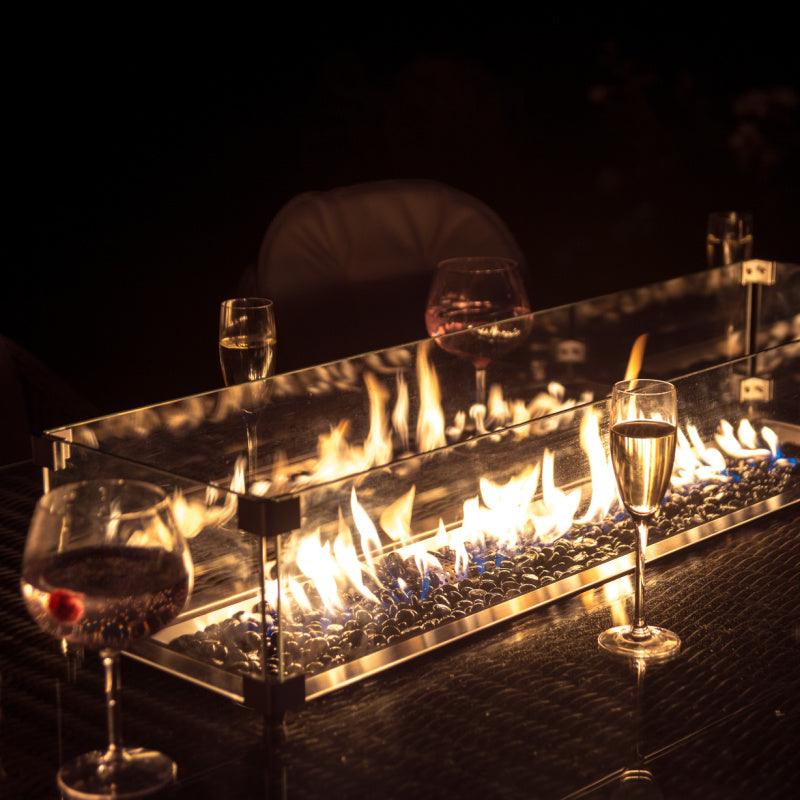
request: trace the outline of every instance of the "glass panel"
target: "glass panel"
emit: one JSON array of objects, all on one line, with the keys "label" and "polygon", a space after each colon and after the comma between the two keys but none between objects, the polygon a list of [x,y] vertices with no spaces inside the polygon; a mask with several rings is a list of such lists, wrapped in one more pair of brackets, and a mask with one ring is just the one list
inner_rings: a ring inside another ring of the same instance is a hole
[{"label": "glass panel", "polygon": [[791,340],[800,339],[800,266],[777,262],[776,266],[775,285],[764,288],[759,319],[758,344],[759,349],[775,346]]},{"label": "glass panel", "polygon": [[[268,581],[267,597],[281,633],[286,676],[305,674],[307,696],[318,694],[572,591],[626,570],[635,530],[618,502],[608,455],[608,421],[605,401],[502,430],[350,478],[302,491],[302,529],[280,537],[277,563],[281,593],[275,580]],[[677,379],[681,423],[671,488],[651,533],[651,554],[657,555],[744,521],[743,513],[759,514],[800,497],[800,345],[793,344]],[[773,400],[757,403],[740,401],[743,378],[772,379]]]},{"label": "glass panel", "polygon": [[[433,346],[430,340],[372,353],[246,385],[229,388],[84,423],[52,432],[56,436],[225,491],[273,494],[296,491],[480,435],[489,430],[536,419],[604,395],[612,382],[623,376],[633,342],[644,332],[649,335],[641,374],[666,378],[741,354],[745,293],[739,282],[739,267],[734,265],[533,314],[511,321],[440,337]],[[488,368],[489,393],[487,406],[475,406],[475,352],[487,346],[492,354]],[[258,445],[256,457],[247,463],[246,422],[257,419]]]}]

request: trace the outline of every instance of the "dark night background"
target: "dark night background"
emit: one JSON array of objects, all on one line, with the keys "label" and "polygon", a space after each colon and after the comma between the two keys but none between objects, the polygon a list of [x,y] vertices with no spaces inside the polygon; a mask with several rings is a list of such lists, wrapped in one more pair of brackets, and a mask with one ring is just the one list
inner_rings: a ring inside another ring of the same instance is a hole
[{"label": "dark night background", "polygon": [[692,14],[676,22],[562,14],[525,20],[504,11],[491,20],[461,8],[456,19],[378,22],[358,29],[306,21],[293,28],[242,20],[239,32],[119,41],[110,36],[34,36],[6,75],[6,125],[11,134],[10,159],[13,251],[7,263],[2,333],[36,354],[104,412],[219,386],[216,340],[218,302],[232,293],[241,272],[254,259],[267,224],[284,203],[299,192],[386,178],[437,179],[480,197],[506,221],[526,254],[534,276],[532,303],[538,308],[702,269],[707,212],[737,207],[755,213],[755,255],[799,262],[800,92],[795,65],[796,42],[781,20],[755,20],[732,13],[726,23]]}]

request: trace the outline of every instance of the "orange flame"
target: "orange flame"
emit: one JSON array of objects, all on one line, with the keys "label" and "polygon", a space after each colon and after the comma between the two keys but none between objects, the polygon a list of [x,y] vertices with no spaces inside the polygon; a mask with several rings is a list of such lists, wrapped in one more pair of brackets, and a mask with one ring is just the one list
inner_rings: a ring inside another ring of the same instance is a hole
[{"label": "orange flame", "polygon": [[396,388],[397,396],[396,401],[392,415],[392,421],[394,429],[398,436],[401,444],[404,450],[408,450],[409,446],[409,430],[408,425],[409,403],[409,398],[408,387],[402,372],[398,370],[396,377]]},{"label": "orange flame", "polygon": [[381,382],[369,372],[365,372],[364,376],[370,403],[370,428],[367,438],[364,443],[364,458],[370,465],[377,464],[384,464],[391,460],[393,451],[392,441],[385,409],[389,394]]},{"label": "orange flame", "polygon": [[[630,352],[629,358],[624,377],[625,381],[634,381],[638,378],[644,358],[648,337],[648,333],[642,333],[634,342]],[[634,383],[631,388],[636,385]]]},{"label": "orange flame", "polygon": [[420,452],[426,452],[445,445],[445,420],[441,405],[441,396],[438,376],[429,361],[428,354],[430,347],[430,342],[419,345],[417,359],[417,376],[420,401],[420,405],[417,422],[417,447]]}]

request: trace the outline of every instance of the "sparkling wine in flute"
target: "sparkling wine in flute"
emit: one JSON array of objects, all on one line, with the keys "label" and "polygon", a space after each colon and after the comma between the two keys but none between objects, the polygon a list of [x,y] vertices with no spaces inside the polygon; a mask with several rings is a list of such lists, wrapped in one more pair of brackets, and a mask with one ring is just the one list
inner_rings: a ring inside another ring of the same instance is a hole
[{"label": "sparkling wine in flute", "polygon": [[676,427],[666,422],[647,420],[617,422],[611,429],[611,456],[621,498],[626,508],[634,518],[645,518],[655,513],[667,489],[672,471],[676,442]]},{"label": "sparkling wine in flute", "polygon": [[610,454],[620,497],[636,528],[634,573],[635,579],[634,610],[632,624],[616,626],[603,631],[598,638],[599,647],[617,656],[636,659],[665,659],[675,656],[680,650],[680,636],[665,628],[645,623],[644,600],[644,578],[649,526],[669,486],[675,454],[678,414],[676,387],[671,383],[653,379],[635,378],[621,381],[614,385],[609,406],[610,428]]},{"label": "sparkling wine in flute", "polygon": [[732,264],[750,259],[753,253],[753,235],[745,235],[740,238],[721,238],[713,234],[707,234],[707,260],[710,267],[714,267]]},{"label": "sparkling wine in flute", "polygon": [[265,337],[245,335],[236,335],[222,337],[219,342],[220,362],[226,386],[260,380],[268,377],[272,372],[275,345],[277,340],[273,337]]}]

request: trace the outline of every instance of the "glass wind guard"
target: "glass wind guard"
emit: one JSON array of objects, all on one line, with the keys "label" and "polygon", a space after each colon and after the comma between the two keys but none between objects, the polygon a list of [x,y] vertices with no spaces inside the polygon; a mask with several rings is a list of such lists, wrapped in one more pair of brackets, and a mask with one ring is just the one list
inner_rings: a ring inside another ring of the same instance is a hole
[{"label": "glass wind guard", "polygon": [[773,285],[764,287],[758,317],[758,348],[763,349],[794,340],[800,340],[800,266],[778,262],[775,265],[775,281]]},{"label": "glass wind guard", "polygon": [[[642,376],[670,377],[742,354],[746,294],[740,283],[740,265],[733,265],[449,335],[355,357],[317,367],[99,419],[49,432],[80,447],[102,452],[219,490],[258,496],[281,494],[369,470],[514,424],[544,425],[538,420],[605,395],[612,383],[623,376],[630,359],[642,358]],[[475,364],[487,362],[487,404],[475,404]],[[257,449],[247,458],[246,427],[257,430]]]},{"label": "glass wind guard", "polygon": [[[279,618],[286,676],[306,675],[306,696],[315,696],[571,591],[624,571],[634,544],[634,526],[619,502],[609,457],[607,403],[602,402],[553,414],[544,429],[525,423],[348,479],[309,488],[301,493],[302,529],[281,536],[277,575],[268,592],[281,603]],[[650,554],[658,556],[800,498],[800,353],[794,344],[750,358],[742,359],[676,379],[680,420],[671,486],[650,533]],[[773,400],[756,403],[740,400],[742,381],[755,376],[773,382]]]}]

